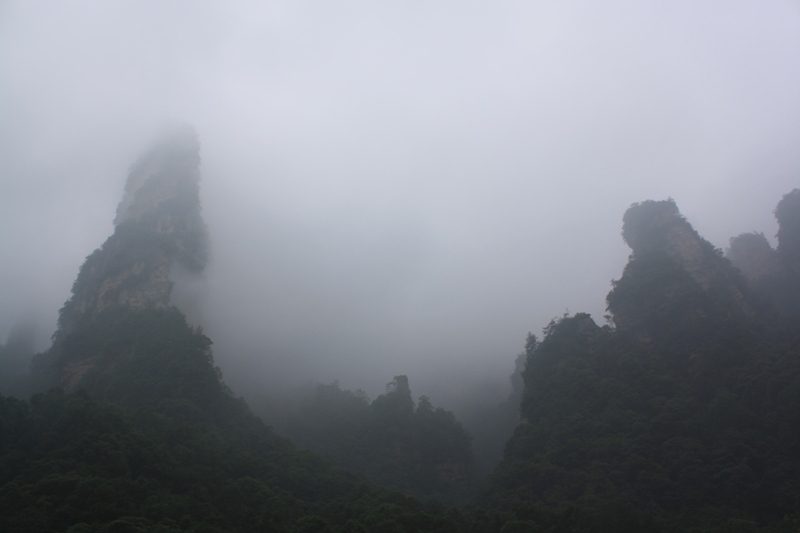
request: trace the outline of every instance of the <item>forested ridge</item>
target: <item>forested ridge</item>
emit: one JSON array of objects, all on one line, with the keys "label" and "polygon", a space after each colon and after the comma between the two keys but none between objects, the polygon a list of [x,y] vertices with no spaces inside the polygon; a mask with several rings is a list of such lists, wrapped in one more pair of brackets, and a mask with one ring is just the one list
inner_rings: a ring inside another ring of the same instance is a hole
[{"label": "forested ridge", "polygon": [[90,377],[86,388],[68,395],[58,389],[34,395],[29,401],[3,397],[0,419],[0,506],[2,531],[444,531],[467,530],[468,521],[460,512],[379,488],[363,478],[335,466],[331,460],[300,449],[286,439],[274,434],[224,387],[211,363],[208,338],[188,326],[179,311],[175,310],[118,310],[100,315],[74,330],[65,341],[68,346],[102,356],[123,353],[129,357],[116,368]]},{"label": "forested ridge", "polygon": [[183,124],[151,148],[132,168],[112,237],[83,264],[49,350],[32,356],[26,331],[16,330],[0,353],[0,501],[0,531],[50,532],[209,531],[345,532],[685,531],[794,532],[800,530],[800,332],[796,302],[791,297],[800,285],[800,190],[787,194],[775,210],[780,226],[777,250],[756,233],[735,237],[726,255],[703,239],[680,213],[674,200],[634,203],[623,217],[623,238],[633,253],[607,298],[607,324],[600,326],[585,312],[556,318],[538,335],[529,334],[517,363],[510,400],[482,411],[484,420],[472,426],[499,433],[517,423],[499,464],[482,479],[471,436],[455,415],[421,396],[414,400],[410,378],[398,374],[375,400],[333,384],[317,384],[282,412],[281,436],[251,411],[247,403],[226,386],[213,358],[212,341],[170,302],[175,264],[194,276],[204,269],[208,244],[199,206],[199,146],[192,128]]},{"label": "forested ridge", "polygon": [[[580,313],[555,319],[545,330],[541,343],[534,337],[528,338],[521,413],[523,421],[507,445],[504,458],[483,490],[482,501],[499,508],[529,509],[532,528],[538,513],[559,513],[575,507],[591,516],[597,527],[608,526],[608,530],[723,531],[796,531],[800,500],[800,340],[793,322],[778,315],[725,258],[693,232],[672,202],[646,202],[630,208],[623,233],[633,250],[628,266],[607,297],[611,325],[599,326],[588,315]],[[690,236],[695,241],[666,243],[677,235]]]}]

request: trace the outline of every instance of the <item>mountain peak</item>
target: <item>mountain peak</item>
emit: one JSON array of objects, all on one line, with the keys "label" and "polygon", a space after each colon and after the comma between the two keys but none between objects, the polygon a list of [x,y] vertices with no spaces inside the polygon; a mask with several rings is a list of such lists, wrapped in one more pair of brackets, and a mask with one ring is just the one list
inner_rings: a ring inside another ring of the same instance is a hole
[{"label": "mountain peak", "polygon": [[645,339],[662,330],[667,323],[679,323],[678,317],[691,317],[694,322],[709,320],[711,316],[732,314],[740,319],[748,320],[754,317],[760,305],[753,300],[744,280],[728,260],[710,243],[701,237],[688,221],[683,217],[672,199],[662,201],[649,201],[633,204],[624,214],[622,237],[632,250],[632,254],[620,280],[613,282],[613,288],[607,298],[608,308],[617,326],[638,331]]},{"label": "mountain peak", "polygon": [[194,128],[188,124],[178,123],[163,128],[152,145],[131,166],[122,199],[117,210],[114,232],[101,247],[88,256],[81,268],[72,289],[72,295],[61,310],[53,347],[49,351],[52,370],[56,375],[46,380],[72,390],[92,366],[91,357],[72,358],[68,361],[58,355],[64,339],[84,321],[94,319],[102,313],[116,309],[133,310],[166,309],[173,305],[173,290],[176,284],[200,276],[206,264],[208,241],[206,227],[202,219],[199,194],[200,172],[199,143]]},{"label": "mountain peak", "polygon": [[137,220],[156,210],[164,202],[199,190],[200,175],[199,170],[200,159],[199,152],[200,145],[193,126],[185,123],[176,123],[163,126],[155,141],[137,160],[131,167],[126,183],[123,198],[118,206],[114,226],[129,220]]},{"label": "mountain peak", "polygon": [[200,172],[199,142],[192,126],[171,126],[160,134],[158,138],[131,167],[122,200],[118,206],[114,232],[100,248],[88,256],[73,287],[73,295],[61,311],[60,327],[67,326],[82,315],[94,313],[110,307],[123,306],[135,309],[169,307],[173,288],[175,270],[180,269],[200,275],[205,266],[208,246],[206,228],[201,216],[199,193]]},{"label": "mountain peak", "polygon": [[624,213],[622,237],[636,255],[657,252],[664,253],[689,273],[703,288],[708,289],[718,272],[721,258],[719,253],[709,242],[702,238],[692,226],[681,214],[673,199],[661,201],[650,200],[634,204]]}]

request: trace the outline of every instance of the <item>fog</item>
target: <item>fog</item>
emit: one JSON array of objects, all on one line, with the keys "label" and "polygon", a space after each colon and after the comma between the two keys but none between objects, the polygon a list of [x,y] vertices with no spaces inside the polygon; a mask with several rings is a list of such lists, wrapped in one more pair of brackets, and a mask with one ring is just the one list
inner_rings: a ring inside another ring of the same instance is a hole
[{"label": "fog", "polygon": [[777,228],[772,211],[782,195],[798,186],[800,166],[800,8],[795,1],[766,2],[272,2],[265,6],[249,2],[0,2],[0,342],[20,319],[39,318],[37,348],[44,349],[83,259],[109,236],[129,166],[164,121],[178,118],[194,123],[201,141],[203,210],[213,243],[205,310],[198,320],[215,343],[215,354],[228,380],[240,389],[316,380],[379,393],[394,374],[409,374],[413,392],[441,399],[456,385],[506,379],[529,330],[538,333],[554,316],[585,310],[602,323],[610,280],[620,276],[629,252],[620,237],[622,215],[631,202],[672,197],[700,234],[722,249],[739,232],[762,231],[773,241]]}]

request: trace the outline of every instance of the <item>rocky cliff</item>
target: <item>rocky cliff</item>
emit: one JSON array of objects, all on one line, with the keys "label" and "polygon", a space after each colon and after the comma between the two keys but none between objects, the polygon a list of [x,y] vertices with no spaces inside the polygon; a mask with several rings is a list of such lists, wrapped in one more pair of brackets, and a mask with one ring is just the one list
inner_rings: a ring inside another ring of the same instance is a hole
[{"label": "rocky cliff", "polygon": [[53,347],[34,362],[34,372],[39,371],[38,382],[74,389],[94,363],[90,354],[66,361],[59,355],[62,342],[82,321],[91,320],[100,313],[117,308],[125,308],[135,310],[168,308],[175,303],[172,298],[178,272],[182,277],[201,276],[206,263],[208,244],[206,227],[202,219],[199,195],[200,170],[199,142],[193,127],[186,124],[175,124],[163,129],[156,140],[131,167],[126,183],[123,197],[117,209],[114,232],[101,247],[88,256],[80,270],[72,289],[72,296],[61,310]]}]

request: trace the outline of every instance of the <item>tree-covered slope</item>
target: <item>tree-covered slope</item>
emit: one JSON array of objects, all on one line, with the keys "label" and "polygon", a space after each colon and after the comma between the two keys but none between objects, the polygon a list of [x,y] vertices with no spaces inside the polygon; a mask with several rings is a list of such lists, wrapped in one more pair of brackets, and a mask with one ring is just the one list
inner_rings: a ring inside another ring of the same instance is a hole
[{"label": "tree-covered slope", "polygon": [[[623,237],[633,250],[629,262],[607,298],[610,325],[600,326],[583,313],[551,321],[540,341],[529,335],[514,399],[520,403],[520,423],[505,448],[505,454],[469,513],[432,501],[425,503],[407,494],[456,501],[470,493],[474,479],[469,436],[451,412],[433,406],[424,395],[415,405],[406,376],[396,376],[387,392],[371,402],[362,394],[320,384],[286,423],[287,432],[302,446],[329,455],[339,462],[304,450],[273,432],[227,389],[214,363],[210,340],[172,304],[177,278],[202,272],[208,247],[199,204],[199,144],[191,127],[179,126],[155,143],[132,167],[111,237],[82,265],[49,350],[35,357],[28,387],[39,391],[27,401],[0,396],[0,531],[39,532],[220,531],[343,532],[688,531],[798,531],[800,512],[800,339],[792,299],[798,278],[800,193],[787,194],[776,211],[781,227],[777,252],[757,237],[744,239],[739,269],[697,234],[672,201],[635,203],[624,216]],[[15,375],[29,347],[11,339],[0,351],[0,387],[22,391]],[[505,412],[491,427],[504,428],[510,419]],[[754,273],[769,281],[759,286]]]},{"label": "tree-covered slope", "polygon": [[622,277],[607,298],[614,326],[598,327],[588,315],[566,316],[549,324],[540,343],[528,343],[521,413],[524,419],[507,445],[504,458],[483,493],[483,502],[553,518],[574,512],[588,520],[585,530],[637,530],[794,531],[800,511],[800,414],[800,343],[768,328],[774,313],[750,292],[734,268],[694,232],[669,201],[668,205],[637,204],[627,214],[624,235],[634,251]]},{"label": "tree-covered slope", "polygon": [[[132,166],[117,213],[114,233],[81,267],[68,302],[63,306],[51,349],[34,357],[28,388],[40,392],[28,401],[0,397],[0,531],[243,531],[469,531],[469,524],[458,512],[446,510],[441,504],[426,505],[400,493],[390,492],[335,466],[331,460],[299,449],[267,428],[224,384],[214,364],[210,341],[199,328],[190,327],[183,312],[172,306],[176,279],[203,271],[207,246],[199,199],[199,143],[190,125],[170,127]],[[18,351],[12,344],[2,348],[2,369],[12,368]]]},{"label": "tree-covered slope", "polygon": [[460,513],[380,488],[333,465],[332,461],[302,450],[272,432],[224,387],[212,362],[208,338],[190,327],[178,310],[136,310],[121,308],[108,310],[78,324],[64,339],[64,357],[77,353],[97,359],[91,373],[84,377],[82,390],[69,395],[57,389],[32,397],[29,403],[9,397],[0,399],[0,531],[471,531],[469,523]]}]

